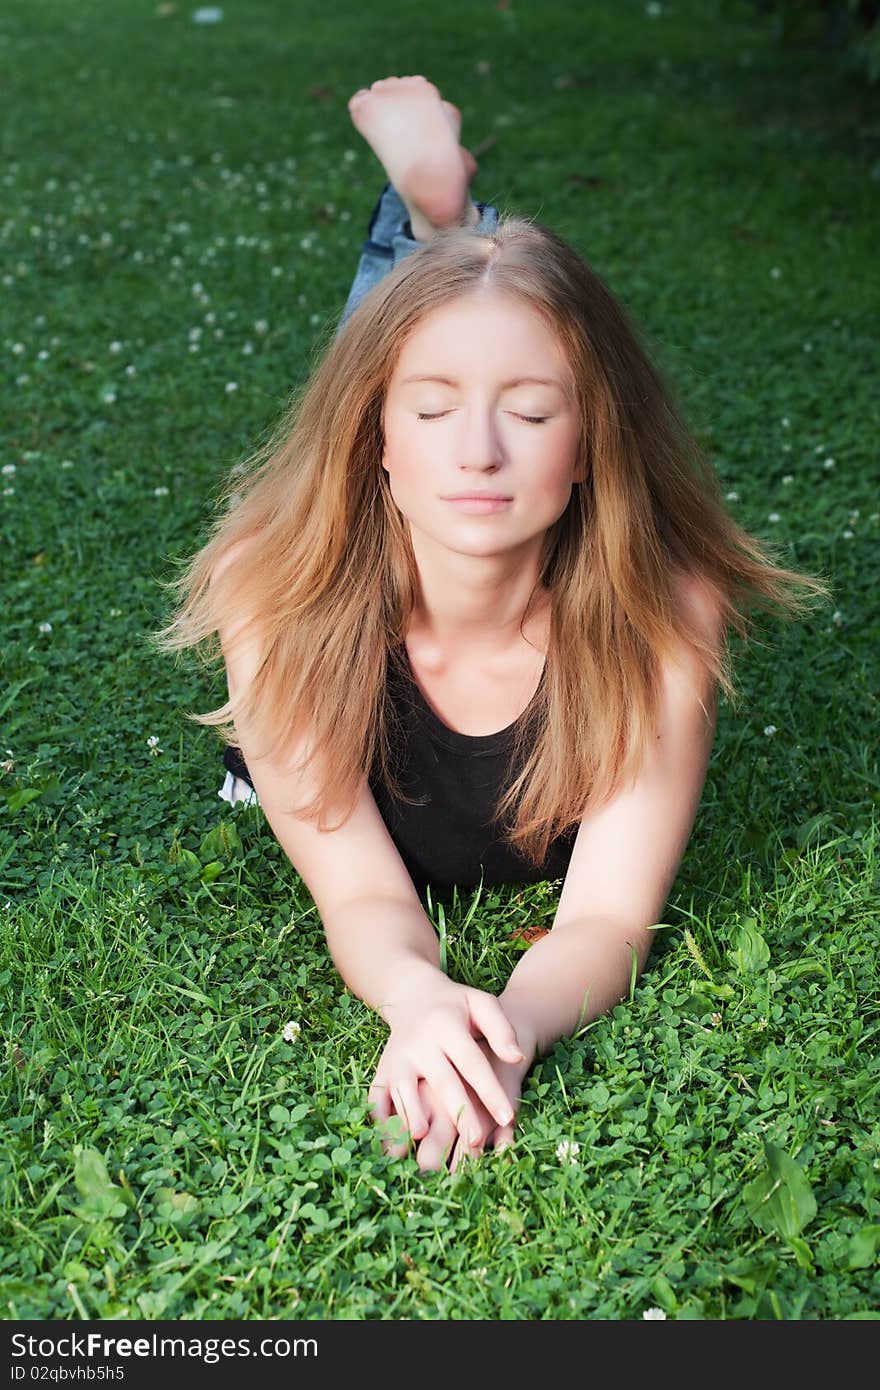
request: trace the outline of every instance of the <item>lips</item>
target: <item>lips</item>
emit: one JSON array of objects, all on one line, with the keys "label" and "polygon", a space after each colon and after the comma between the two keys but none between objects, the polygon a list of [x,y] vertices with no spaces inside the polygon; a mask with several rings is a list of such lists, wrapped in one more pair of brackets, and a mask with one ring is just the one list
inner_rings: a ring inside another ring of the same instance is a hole
[{"label": "lips", "polygon": [[457,501],[509,501],[513,499],[507,494],[499,494],[471,492],[469,493],[456,494],[445,497],[444,500]]}]

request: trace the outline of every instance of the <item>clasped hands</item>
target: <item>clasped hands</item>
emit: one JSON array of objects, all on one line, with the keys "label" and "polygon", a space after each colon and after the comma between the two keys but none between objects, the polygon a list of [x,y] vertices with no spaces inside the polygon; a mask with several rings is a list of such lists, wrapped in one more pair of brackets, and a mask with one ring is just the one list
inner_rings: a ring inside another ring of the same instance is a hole
[{"label": "clasped hands", "polygon": [[427,990],[421,990],[384,1011],[391,1030],[367,1096],[375,1124],[383,1127],[396,1115],[404,1131],[397,1137],[384,1137],[383,1148],[394,1157],[406,1156],[411,1142],[416,1144],[420,1170],[458,1169],[468,1157],[476,1157],[488,1143],[497,1150],[511,1144],[522,1082],[535,1057],[535,1040],[521,1021],[516,1031],[498,999],[494,995],[443,978]]}]

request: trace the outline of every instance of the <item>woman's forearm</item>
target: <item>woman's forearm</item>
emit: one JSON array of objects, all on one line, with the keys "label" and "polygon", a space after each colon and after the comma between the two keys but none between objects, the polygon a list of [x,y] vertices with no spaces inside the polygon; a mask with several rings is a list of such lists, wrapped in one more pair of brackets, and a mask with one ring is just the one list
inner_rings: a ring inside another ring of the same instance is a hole
[{"label": "woman's forearm", "polygon": [[650,929],[631,927],[609,918],[587,917],[555,928],[529,948],[517,964],[498,1000],[516,1030],[533,1035],[538,1056],[549,1049],[560,1037],[567,1036],[613,1007],[627,994],[632,977],[634,949],[637,976],[644,967],[651,948],[652,935]]},{"label": "woman's forearm", "polygon": [[387,897],[356,898],[324,916],[323,923],[328,946],[335,965],[346,985],[390,1024],[395,1010],[424,988],[442,984],[447,980],[440,968],[439,942],[430,921],[422,908]]}]

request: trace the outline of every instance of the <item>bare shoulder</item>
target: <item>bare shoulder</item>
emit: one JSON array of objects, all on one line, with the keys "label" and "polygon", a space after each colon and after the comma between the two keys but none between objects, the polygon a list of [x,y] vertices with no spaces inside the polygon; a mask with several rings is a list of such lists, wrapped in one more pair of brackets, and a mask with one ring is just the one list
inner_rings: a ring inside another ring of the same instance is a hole
[{"label": "bare shoulder", "polygon": [[722,643],[724,636],[723,607],[718,590],[705,577],[693,572],[678,571],[674,580],[674,590],[679,611],[687,623],[696,629],[707,644],[717,648]]},{"label": "bare shoulder", "polygon": [[[246,611],[240,604],[230,603],[228,611],[218,613],[217,631],[226,664],[230,696],[250,683],[261,665],[263,651],[263,642],[258,614]],[[256,537],[248,536],[232,543],[221,552],[212,569],[210,582],[211,588],[252,550],[256,542]]]}]

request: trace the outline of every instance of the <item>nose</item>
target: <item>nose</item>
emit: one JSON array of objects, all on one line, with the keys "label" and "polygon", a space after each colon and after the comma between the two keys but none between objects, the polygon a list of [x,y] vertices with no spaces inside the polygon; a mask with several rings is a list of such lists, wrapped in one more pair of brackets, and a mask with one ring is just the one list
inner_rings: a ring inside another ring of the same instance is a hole
[{"label": "nose", "polygon": [[495,472],[504,462],[503,445],[494,412],[489,406],[474,404],[461,412],[461,432],[458,442],[458,455],[459,467],[464,471]]}]

